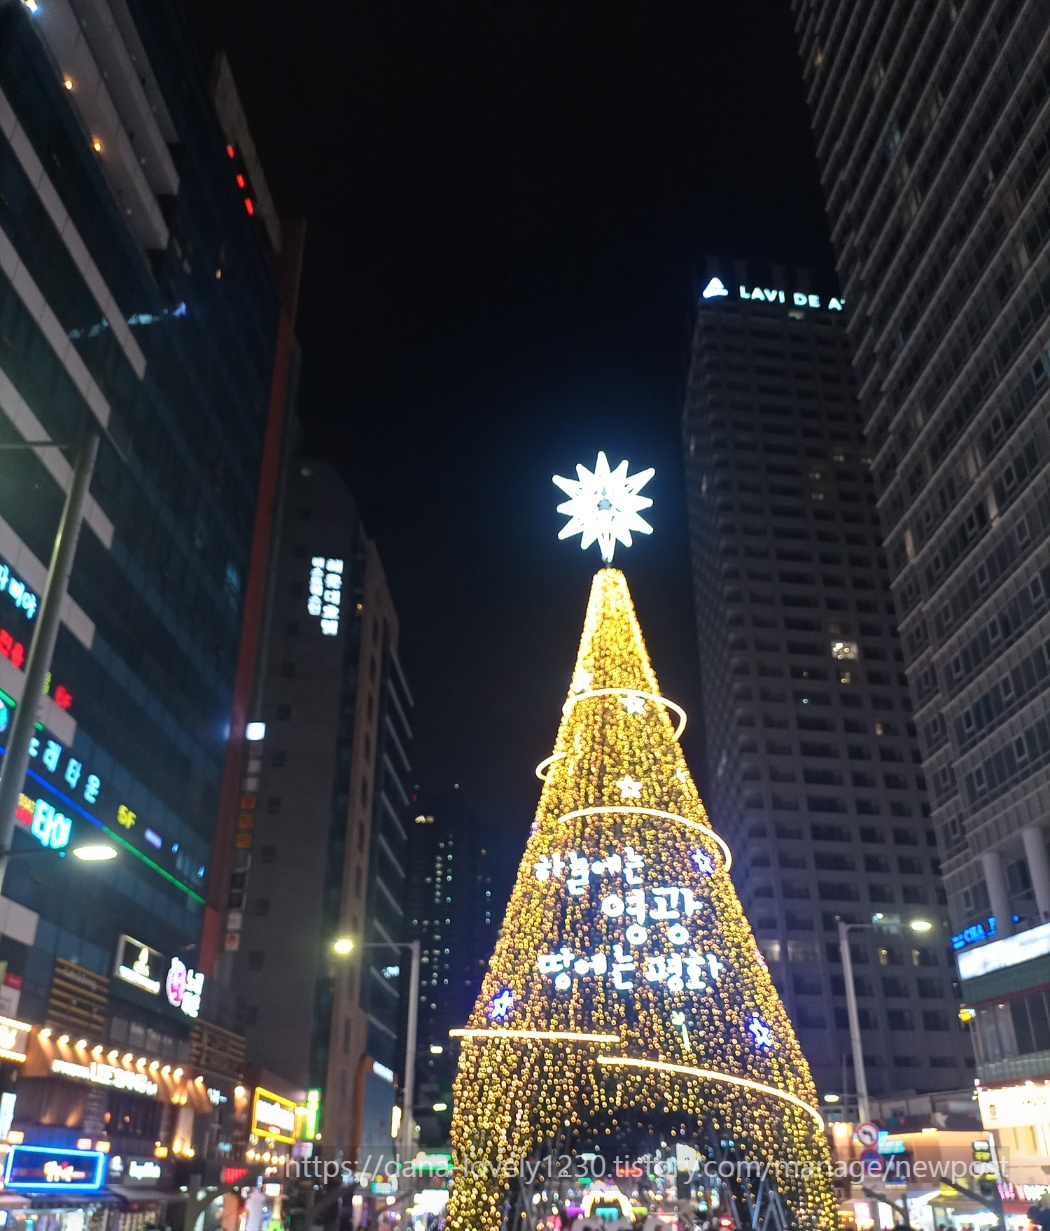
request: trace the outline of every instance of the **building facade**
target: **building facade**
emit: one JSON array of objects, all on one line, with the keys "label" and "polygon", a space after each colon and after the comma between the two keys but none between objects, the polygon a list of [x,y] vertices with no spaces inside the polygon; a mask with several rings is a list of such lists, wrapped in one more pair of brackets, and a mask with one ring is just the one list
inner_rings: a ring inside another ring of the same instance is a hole
[{"label": "building facade", "polygon": [[[398,660],[398,621],[374,544],[366,538],[352,496],[328,465],[295,460],[289,468],[262,663],[257,723],[249,725],[249,748],[226,923],[226,948],[251,1063],[280,1074],[303,1091],[314,1090],[326,1157],[390,1151],[396,1077],[403,1072],[400,984],[407,975],[404,887],[409,815],[408,717],[413,704]],[[333,947],[341,939],[354,942],[347,954]]]},{"label": "building facade", "polygon": [[[909,703],[840,300],[814,291],[804,274],[712,262],[700,299],[683,425],[708,762],[708,805],[715,823],[736,851],[734,881],[823,1094],[850,1094],[852,1065],[837,920],[877,927],[852,934],[852,947],[868,1081],[872,1094],[966,1084],[970,1048],[960,1029],[938,862]],[[935,924],[925,935],[910,929],[915,919]]]},{"label": "building facade", "polygon": [[[231,708],[277,350],[280,301],[276,272],[282,238],[257,165],[251,186],[174,6],[165,0],[51,0],[39,4],[6,0],[0,4],[0,434],[5,442],[78,442],[90,425],[102,441],[26,781],[0,904],[0,1012],[26,1027],[27,1039],[1,1054],[17,1066],[13,1123],[28,1147],[41,1132],[52,1146],[105,1138],[124,1170],[109,1169],[114,1184],[172,1179],[173,1164],[233,1143],[232,1115],[244,1041],[212,1019],[212,988],[199,969],[199,944]],[[22,699],[25,660],[71,468],[60,447],[5,451],[0,500],[0,731]],[[90,864],[62,856],[101,838],[118,852],[110,862]],[[228,82],[226,114],[239,111]]]},{"label": "building facade", "polygon": [[[1050,443],[1045,415],[1050,399],[1050,122],[1046,110],[1050,16],[1043,5],[1011,0],[989,3],[876,3],[862,10],[809,0],[794,0],[796,30],[841,279],[847,296],[850,334],[921,747],[960,962],[969,948],[1041,927],[1050,914],[1050,870],[1046,826],[1050,805],[1050,741],[1045,716],[1050,677],[1047,637],[1050,632]],[[985,1012],[977,1016],[978,1075],[998,1082],[1009,1074],[1050,1077],[1050,1027],[1044,971],[1010,961],[994,979],[1000,1000],[1007,982],[1018,1017],[1004,1032],[984,1030]],[[980,978],[964,995],[978,1001],[988,986]]]},{"label": "building facade", "polygon": [[492,883],[483,828],[479,818],[463,809],[457,790],[420,801],[410,829],[406,905],[410,935],[421,944],[416,1113],[422,1146],[440,1145],[448,1140],[458,1048],[449,1039],[449,1030],[465,1025],[477,999],[496,937],[492,906]]}]

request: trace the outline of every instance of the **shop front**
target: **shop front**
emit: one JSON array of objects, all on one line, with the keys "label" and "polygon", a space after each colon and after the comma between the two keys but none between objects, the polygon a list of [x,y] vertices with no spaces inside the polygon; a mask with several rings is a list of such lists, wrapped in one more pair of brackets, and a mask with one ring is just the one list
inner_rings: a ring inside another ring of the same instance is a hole
[{"label": "shop front", "polygon": [[1022,1084],[993,1088],[978,1088],[977,1097],[984,1127],[992,1131],[997,1142],[1000,1155],[1010,1161],[1009,1180],[1018,1187],[1045,1185],[1047,1180],[1046,1164],[1050,1154],[1050,1081],[1029,1081]]},{"label": "shop front", "polygon": [[1050,1183],[1023,1184],[1010,1181],[1002,1181],[999,1185],[1007,1231],[1031,1231],[1032,1227],[1027,1211],[1034,1205],[1050,1201]]},{"label": "shop front", "polygon": [[52,1145],[13,1144],[7,1147],[3,1173],[3,1193],[0,1197],[0,1225],[11,1231],[104,1231],[109,1225],[107,1205],[114,1199],[105,1191],[108,1158],[105,1152]]}]

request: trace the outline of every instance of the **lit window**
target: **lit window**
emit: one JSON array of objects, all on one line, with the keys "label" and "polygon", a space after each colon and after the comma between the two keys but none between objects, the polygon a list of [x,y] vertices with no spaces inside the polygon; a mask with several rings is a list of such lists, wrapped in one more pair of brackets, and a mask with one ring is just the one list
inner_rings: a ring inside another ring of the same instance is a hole
[{"label": "lit window", "polygon": [[857,643],[848,641],[838,640],[831,641],[831,648],[832,656],[838,660],[857,660],[859,656]]}]

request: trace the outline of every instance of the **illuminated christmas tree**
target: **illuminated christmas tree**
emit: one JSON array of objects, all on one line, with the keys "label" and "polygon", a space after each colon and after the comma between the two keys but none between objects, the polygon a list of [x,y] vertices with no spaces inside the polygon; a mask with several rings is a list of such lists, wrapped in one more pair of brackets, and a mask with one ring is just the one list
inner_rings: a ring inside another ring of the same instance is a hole
[{"label": "illuminated christmas tree", "polygon": [[[732,1142],[736,1157],[782,1166],[771,1173],[790,1225],[832,1231],[837,1222],[828,1148],[811,1075],[730,880],[730,849],[712,828],[678,743],[686,715],[659,691],[623,573],[606,566],[594,578],[574,672],[553,754],[537,771],[545,777],[535,821],[482,992],[463,1036],[455,1089],[452,1143],[456,1168],[447,1215],[451,1231],[498,1231],[518,1163],[554,1141],[597,1152],[632,1125],[675,1122],[686,1139]],[[630,530],[649,532],[638,513],[652,502],[636,494],[652,472],[628,478],[626,462],[611,473],[601,453],[593,476],[581,467],[579,481],[556,480],[571,498],[559,508],[573,518],[562,534],[582,532],[584,547],[596,540],[609,561],[616,541],[630,545]]]}]

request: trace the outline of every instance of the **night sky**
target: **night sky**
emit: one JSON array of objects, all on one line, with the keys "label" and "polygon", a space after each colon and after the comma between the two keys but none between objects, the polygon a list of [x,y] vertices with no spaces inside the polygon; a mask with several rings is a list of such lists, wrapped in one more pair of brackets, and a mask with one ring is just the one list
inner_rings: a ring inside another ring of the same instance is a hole
[{"label": "night sky", "polygon": [[638,469],[653,465],[654,535],[616,558],[628,575],[662,689],[694,716],[684,741],[695,772],[701,771],[700,704],[679,430],[695,298],[707,253],[811,267],[826,287],[832,263],[786,0],[563,0],[559,3],[366,0],[185,0],[202,58],[222,47],[230,58],[279,212],[307,219],[307,252],[298,332],[304,356],[300,408],[310,450],[335,462],[349,481],[383,559],[401,620],[401,655],[416,699],[414,769],[424,791],[460,786],[489,827],[506,874],[519,858],[539,790],[532,766],[550,751],[569,680],[597,549],[584,556],[575,540],[559,543],[553,473],[572,475],[577,460],[592,466],[598,448]]}]

